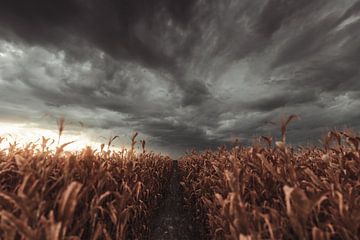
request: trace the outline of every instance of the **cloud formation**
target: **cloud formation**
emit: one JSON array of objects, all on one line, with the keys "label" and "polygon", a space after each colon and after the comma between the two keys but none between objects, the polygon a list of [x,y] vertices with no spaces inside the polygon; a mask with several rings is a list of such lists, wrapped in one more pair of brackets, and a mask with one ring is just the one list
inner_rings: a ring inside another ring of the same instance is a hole
[{"label": "cloud formation", "polygon": [[134,131],[140,131],[154,148],[176,156],[186,149],[214,147],[238,138],[246,142],[254,135],[279,133],[277,127],[265,123],[293,113],[299,114],[302,120],[297,122],[289,132],[289,140],[295,143],[314,141],[329,128],[347,126],[359,130],[360,84],[359,76],[360,50],[360,2],[353,0],[304,0],[243,0],[206,1],[202,0],[143,0],[139,1],[123,0],[118,1],[78,0],[32,1],[4,0],[0,5],[0,120],[38,123],[45,127],[51,127],[42,116],[49,114],[56,116],[64,116],[74,122],[80,121],[86,124],[85,131],[94,138],[111,133],[127,137]]}]

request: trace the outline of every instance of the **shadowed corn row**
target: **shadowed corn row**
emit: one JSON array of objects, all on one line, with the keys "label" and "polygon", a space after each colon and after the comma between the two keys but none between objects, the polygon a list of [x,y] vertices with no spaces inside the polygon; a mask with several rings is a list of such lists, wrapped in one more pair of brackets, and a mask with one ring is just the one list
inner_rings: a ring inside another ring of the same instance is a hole
[{"label": "shadowed corn row", "polygon": [[209,238],[214,239],[359,239],[360,233],[360,138],[351,132],[330,132],[325,139],[323,147],[306,147],[295,149],[285,143],[285,126],[282,140],[274,143],[271,138],[263,137],[251,147],[237,146],[229,150],[223,147],[215,151],[206,151],[202,153],[193,152],[187,155],[179,162],[182,178],[181,182],[188,208],[192,209],[199,224],[206,224],[208,230]]},{"label": "shadowed corn row", "polygon": [[62,145],[55,154],[47,149],[48,140],[44,138],[40,147],[32,143],[23,148],[18,148],[14,143],[9,149],[0,151],[0,239],[47,239],[52,240],[69,239],[143,239],[148,233],[148,225],[150,217],[161,198],[171,172],[172,161],[167,157],[144,152],[137,157],[132,149],[130,152],[103,151],[104,145],[100,153],[88,148],[78,153],[64,153]]}]

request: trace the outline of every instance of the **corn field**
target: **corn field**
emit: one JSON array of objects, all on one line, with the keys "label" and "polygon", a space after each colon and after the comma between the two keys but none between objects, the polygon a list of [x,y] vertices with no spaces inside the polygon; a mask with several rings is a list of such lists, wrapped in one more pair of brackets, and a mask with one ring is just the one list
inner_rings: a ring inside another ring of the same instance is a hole
[{"label": "corn field", "polygon": [[193,211],[193,218],[200,224],[206,224],[209,239],[312,239],[316,240],[335,239],[360,239],[360,138],[351,132],[329,132],[322,147],[305,147],[298,149],[286,145],[284,133],[282,141],[273,142],[270,137],[263,137],[251,147],[236,146],[229,150],[223,147],[215,151],[208,151],[201,153],[193,152],[183,157],[179,163],[182,174],[181,184],[184,192],[188,210]]},{"label": "corn field", "polygon": [[[132,138],[131,150],[118,151],[110,150],[111,143],[116,137],[110,139],[107,150],[103,144],[99,152],[88,147],[78,152],[65,152],[64,148],[68,143],[59,146],[56,151],[49,150],[49,140],[43,137],[41,144],[31,143],[24,147],[18,147],[15,143],[0,151],[0,239],[46,239],[50,240],[101,239],[149,239],[150,226],[160,205],[164,200],[165,190],[169,184],[174,167],[178,168],[181,194],[179,202],[192,219],[185,221],[202,227],[202,239],[273,239],[312,239],[316,240],[339,239],[360,239],[360,136],[350,131],[333,131],[328,133],[321,146],[294,147],[286,143],[286,126],[296,116],[290,116],[281,126],[282,140],[276,141],[270,137],[262,136],[251,146],[236,144],[231,148],[221,147],[199,153],[195,151],[188,153],[175,165],[169,157],[145,151],[145,141],[141,142],[143,150],[141,154],[135,154],[136,134]],[[59,143],[62,131],[59,127]]]},{"label": "corn field", "polygon": [[148,234],[150,215],[161,199],[164,188],[167,183],[172,165],[172,161],[167,157],[144,152],[138,156],[132,151],[104,151],[103,146],[100,153],[87,148],[78,153],[65,153],[62,146],[54,153],[47,148],[48,139],[43,138],[41,146],[30,144],[23,148],[19,148],[14,144],[7,149],[0,151],[0,239],[41,239],[56,240],[65,239],[69,240],[82,239],[142,239]]}]

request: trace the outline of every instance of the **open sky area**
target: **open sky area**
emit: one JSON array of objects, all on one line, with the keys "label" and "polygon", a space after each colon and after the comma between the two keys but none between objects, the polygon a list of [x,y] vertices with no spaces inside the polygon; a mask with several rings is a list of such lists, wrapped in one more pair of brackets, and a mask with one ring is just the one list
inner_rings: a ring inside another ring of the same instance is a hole
[{"label": "open sky area", "polygon": [[0,133],[10,139],[36,140],[42,135],[56,138],[57,131],[56,120],[62,117],[66,119],[63,141],[76,140],[78,145],[106,142],[110,136],[120,136],[114,143],[117,147],[128,146],[132,133],[139,132],[139,138],[146,140],[150,149],[177,157],[187,150],[213,148],[223,144],[229,144],[238,138],[242,143],[249,143],[253,137],[263,135],[279,135],[279,119],[296,113],[301,119],[289,125],[288,140],[292,144],[315,142],[330,129],[348,127],[358,131],[360,126],[360,1],[350,0],[113,0],[35,0],[31,1],[1,0],[0,5]]}]

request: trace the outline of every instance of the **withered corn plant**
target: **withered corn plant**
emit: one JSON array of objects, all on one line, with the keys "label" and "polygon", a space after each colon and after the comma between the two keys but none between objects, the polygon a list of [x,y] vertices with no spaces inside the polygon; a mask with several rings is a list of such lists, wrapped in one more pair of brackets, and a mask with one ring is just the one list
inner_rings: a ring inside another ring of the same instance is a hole
[{"label": "withered corn plant", "polygon": [[286,144],[285,139],[286,126],[282,128],[283,134],[282,140],[274,143],[270,137],[261,137],[257,144],[250,147],[238,146],[228,150],[223,147],[215,151],[206,151],[202,153],[193,152],[188,154],[179,162],[182,178],[181,184],[184,192],[188,208],[193,210],[195,219],[200,224],[206,224],[209,239],[312,239],[316,240],[335,239],[360,239],[360,137],[350,131],[338,132],[330,132],[325,139],[323,147],[303,147],[296,149]]},{"label": "withered corn plant", "polygon": [[12,143],[8,149],[0,150],[0,239],[46,239],[50,240],[79,239],[142,239],[147,236],[150,216],[161,199],[171,171],[172,161],[167,157],[145,152],[136,156],[133,148],[130,152],[105,150],[103,145],[99,153],[89,148],[76,153],[67,153],[63,151],[65,144],[59,147],[55,153],[48,149],[49,139],[43,138],[40,147],[32,143],[21,148]]}]

